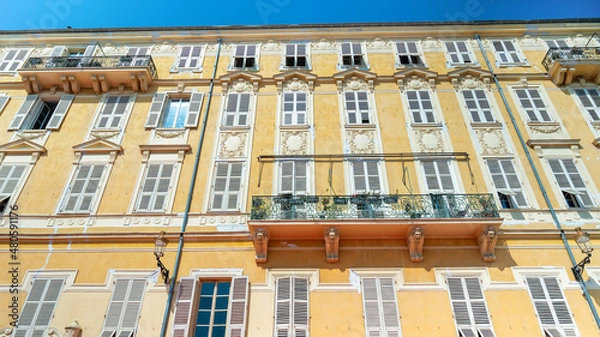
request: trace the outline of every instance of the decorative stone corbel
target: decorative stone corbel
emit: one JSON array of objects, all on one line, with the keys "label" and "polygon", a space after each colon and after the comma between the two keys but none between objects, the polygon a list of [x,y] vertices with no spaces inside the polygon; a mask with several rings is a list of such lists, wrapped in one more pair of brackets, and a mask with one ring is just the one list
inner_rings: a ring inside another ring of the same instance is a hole
[{"label": "decorative stone corbel", "polygon": [[75,76],[69,76],[68,78],[70,82],[71,86],[72,92],[76,94],[79,93],[80,89],[79,83],[78,82]]},{"label": "decorative stone corbel", "polygon": [[32,94],[33,93],[31,83],[29,79],[30,78],[24,77],[23,76],[22,81],[24,84],[25,89],[28,94]]},{"label": "decorative stone corbel", "polygon": [[412,262],[419,262],[423,261],[423,257],[424,235],[423,229],[420,227],[413,227],[409,232],[407,240],[409,251],[410,258]]},{"label": "decorative stone corbel", "polygon": [[43,91],[43,88],[41,84],[35,76],[31,76],[30,79],[32,89],[35,94],[39,93]]},{"label": "decorative stone corbel", "polygon": [[139,82],[137,76],[134,74],[130,74],[130,77],[132,86],[132,90],[135,92],[139,91]]},{"label": "decorative stone corbel", "polygon": [[255,248],[255,252],[256,256],[255,257],[256,263],[264,263],[267,261],[268,247],[269,238],[268,231],[265,229],[259,228],[254,231],[253,240]]},{"label": "decorative stone corbel", "polygon": [[97,94],[101,93],[100,92],[100,84],[97,76],[95,75],[91,75],[91,79],[94,92]]},{"label": "decorative stone corbel", "polygon": [[486,262],[493,262],[496,260],[495,249],[497,241],[497,229],[491,226],[489,226],[482,231],[478,238],[478,243],[480,248],[480,252],[483,260]]},{"label": "decorative stone corbel", "polygon": [[140,86],[140,90],[144,93],[148,90],[149,86],[149,82],[146,78],[144,74],[140,74],[138,75]]},{"label": "decorative stone corbel", "polygon": [[339,260],[339,243],[340,237],[338,229],[334,228],[327,228],[325,231],[325,235],[326,257],[326,261],[329,263],[337,263]]}]

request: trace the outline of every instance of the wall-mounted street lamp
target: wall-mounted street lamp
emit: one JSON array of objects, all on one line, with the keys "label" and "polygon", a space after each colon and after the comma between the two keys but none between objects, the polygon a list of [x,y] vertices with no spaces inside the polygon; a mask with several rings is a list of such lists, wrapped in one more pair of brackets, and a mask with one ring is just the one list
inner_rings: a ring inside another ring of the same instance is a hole
[{"label": "wall-mounted street lamp", "polygon": [[582,253],[587,256],[582,260],[575,266],[572,267],[573,274],[578,281],[580,281],[582,277],[582,273],[584,269],[585,265],[590,263],[593,249],[589,244],[590,238],[588,232],[583,232],[581,228],[577,226],[576,231],[575,240]]},{"label": "wall-mounted street lamp", "polygon": [[169,279],[169,271],[164,265],[161,261],[160,258],[164,256],[164,251],[168,243],[168,239],[166,239],[164,231],[161,231],[159,235],[154,239],[155,246],[155,250],[154,254],[156,257],[157,262],[157,266],[160,268],[162,277],[164,281],[164,284],[169,284],[170,280]]}]

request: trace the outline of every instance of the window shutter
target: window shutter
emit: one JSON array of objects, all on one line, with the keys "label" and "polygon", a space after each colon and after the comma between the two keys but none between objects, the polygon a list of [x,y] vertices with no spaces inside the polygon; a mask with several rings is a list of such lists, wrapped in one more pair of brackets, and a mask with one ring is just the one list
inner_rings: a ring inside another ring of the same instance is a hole
[{"label": "window shutter", "polygon": [[57,301],[61,292],[64,279],[34,279],[31,290],[28,295],[19,319],[19,323],[14,336],[30,336],[35,337],[44,335],[52,318]]},{"label": "window shutter", "polygon": [[388,336],[400,336],[400,330],[399,317],[396,298],[396,292],[394,286],[394,280],[390,277],[385,277],[383,278],[378,278],[381,296],[381,303],[383,318],[384,330]]},{"label": "window shutter", "polygon": [[278,278],[276,286],[276,297],[275,320],[276,337],[287,337],[291,329],[291,293],[292,277],[286,277],[284,278]]},{"label": "window shutter", "polygon": [[195,278],[181,278],[174,311],[172,332],[170,337],[188,337],[190,327],[193,302],[197,283]]},{"label": "window shutter", "polygon": [[366,334],[367,337],[376,337],[383,334],[381,323],[381,314],[379,309],[377,289],[377,278],[362,278],[363,292],[363,301],[365,322]]},{"label": "window shutter", "polygon": [[401,334],[397,304],[393,278],[389,277],[375,278],[372,277],[362,278],[363,294],[363,302],[366,333],[366,337],[377,337],[381,336],[394,337],[399,337]]},{"label": "window shutter", "polygon": [[119,328],[122,314],[126,302],[126,298],[129,286],[130,279],[117,279],[115,282],[115,286],[111,298],[106,315],[102,333],[101,336],[114,336],[110,333],[116,333]]},{"label": "window shutter", "polygon": [[17,112],[10,125],[8,130],[18,130],[22,125],[27,115],[34,105],[38,99],[39,95],[28,95]]},{"label": "window shutter", "polygon": [[12,195],[21,179],[26,167],[25,165],[2,165],[0,168],[0,196],[3,197]]},{"label": "window shutter", "polygon": [[167,98],[167,93],[155,93],[152,101],[147,119],[145,125],[146,128],[153,128],[157,127],[163,110],[163,108]]},{"label": "window shutter", "polygon": [[229,297],[230,299],[227,323],[228,321],[226,337],[245,337],[247,314],[248,289],[249,291],[248,276],[232,277],[232,285]]},{"label": "window shutter", "polygon": [[[600,95],[598,90],[590,89],[576,89],[575,92],[584,107],[588,112],[590,116],[593,121],[600,121]],[[2,105],[0,102],[0,112],[2,109]]]},{"label": "window shutter", "polygon": [[366,180],[367,180],[366,174],[363,162],[352,162],[351,164],[353,169],[354,181],[354,188],[355,192],[366,192],[367,188],[367,184]]},{"label": "window shutter", "polygon": [[556,277],[527,277],[526,282],[538,317],[542,325],[543,329],[549,333],[553,331],[563,332],[556,335],[560,336],[577,336],[574,323],[572,320],[570,312],[557,279]]},{"label": "window shutter", "polygon": [[1,113],[6,105],[10,99],[10,96],[2,94],[0,94],[0,113]]},{"label": "window shutter", "polygon": [[2,62],[0,62],[0,72],[15,72],[25,59],[29,53],[29,49],[8,49],[6,52]]},{"label": "window shutter", "polygon": [[191,96],[189,106],[188,113],[185,126],[188,127],[196,127],[198,124],[202,102],[204,94],[195,92]]},{"label": "window shutter", "polygon": [[213,194],[212,209],[219,210],[228,210],[239,209],[238,200],[241,188],[241,181],[243,169],[243,163],[239,162],[228,163],[226,162],[221,162],[216,164],[215,177],[213,188]]},{"label": "window shutter", "polygon": [[280,193],[293,193],[294,167],[294,161],[287,161],[285,162],[281,162],[280,165],[281,174]]},{"label": "window shutter", "polygon": [[46,128],[49,129],[58,129],[62,123],[63,120],[74,98],[74,95],[62,95],[62,96],[54,111],[50,120]]},{"label": "window shutter", "polygon": [[146,283],[145,279],[133,279],[131,281],[129,294],[125,308],[124,314],[122,319],[120,336],[129,331],[133,332],[136,328],[139,316]]},{"label": "window shutter", "polygon": [[309,299],[308,296],[309,289],[308,278],[293,277],[293,322],[294,336],[298,337],[301,336],[307,336],[308,332],[309,305],[308,304]]},{"label": "window shutter", "polygon": [[77,172],[73,179],[73,181],[70,185],[65,200],[66,203],[62,211],[69,212],[77,211],[80,212],[90,212],[92,207],[92,202],[95,197],[98,190],[105,167],[104,163],[96,165],[81,165],[77,168]]},{"label": "window shutter", "polygon": [[294,163],[294,194],[307,194],[307,162],[299,161]]},{"label": "window shutter", "polygon": [[471,326],[472,322],[469,313],[468,305],[466,299],[463,287],[461,278],[447,278],[451,302],[453,308],[454,316],[457,326]]}]

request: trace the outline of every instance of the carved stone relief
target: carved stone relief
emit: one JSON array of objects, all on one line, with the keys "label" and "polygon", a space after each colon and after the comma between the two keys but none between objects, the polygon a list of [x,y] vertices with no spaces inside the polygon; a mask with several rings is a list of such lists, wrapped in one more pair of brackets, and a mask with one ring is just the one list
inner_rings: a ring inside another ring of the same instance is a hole
[{"label": "carved stone relief", "polygon": [[431,79],[427,80],[418,76],[414,75],[410,77],[405,79],[398,79],[398,85],[401,90],[412,90],[435,89],[435,79]]},{"label": "carved stone relief", "polygon": [[441,50],[442,46],[442,42],[432,37],[428,37],[422,42],[422,47],[424,51],[437,51]]},{"label": "carved stone relief", "polygon": [[233,82],[228,86],[232,91],[242,92],[253,91],[254,88],[252,84],[246,80],[242,78],[240,78]]},{"label": "carved stone relief", "polygon": [[293,78],[284,82],[283,90],[286,91],[307,91],[310,89],[308,84],[304,81],[298,78]]},{"label": "carved stone relief", "polygon": [[219,146],[219,157],[245,157],[248,134],[247,132],[229,132],[225,133],[221,133],[220,141]]},{"label": "carved stone relief", "polygon": [[350,149],[350,152],[354,154],[364,154],[375,153],[375,131],[371,130],[348,130],[347,133],[348,144]]},{"label": "carved stone relief", "polygon": [[282,43],[274,40],[270,40],[262,46],[262,49],[265,51],[281,51],[282,45]]},{"label": "carved stone relief", "polygon": [[476,129],[475,132],[477,136],[481,149],[483,155],[493,155],[508,154],[509,152],[506,141],[503,134],[502,129],[489,129]]},{"label": "carved stone relief", "polygon": [[388,40],[384,40],[380,38],[376,38],[372,41],[368,41],[366,44],[367,48],[372,49],[388,49],[392,47],[392,42]]},{"label": "carved stone relief", "polygon": [[373,86],[372,87],[372,83],[368,83],[363,79],[356,77],[352,77],[348,79],[344,82],[343,90],[371,90]]},{"label": "carved stone relief", "polygon": [[535,133],[549,134],[558,133],[562,130],[560,125],[529,125],[529,128]]},{"label": "carved stone relief", "polygon": [[165,53],[175,53],[178,49],[177,45],[167,41],[166,41],[161,44],[158,44],[154,45],[151,51],[152,54]]},{"label": "carved stone relief", "polygon": [[469,89],[490,89],[491,85],[490,81],[487,77],[483,82],[479,79],[475,78],[470,75],[465,76],[457,79],[452,79],[452,83],[456,90]]},{"label": "carved stone relief", "polygon": [[286,155],[304,155],[308,154],[308,132],[302,131],[287,131],[281,133],[281,154]]},{"label": "carved stone relief", "polygon": [[336,43],[334,42],[332,42],[324,38],[323,38],[316,42],[311,43],[311,48],[313,49],[328,50],[335,49],[336,47]]},{"label": "carved stone relief", "polygon": [[440,152],[444,151],[444,144],[442,130],[438,128],[428,128],[424,129],[420,129],[414,130],[415,137],[419,152]]}]

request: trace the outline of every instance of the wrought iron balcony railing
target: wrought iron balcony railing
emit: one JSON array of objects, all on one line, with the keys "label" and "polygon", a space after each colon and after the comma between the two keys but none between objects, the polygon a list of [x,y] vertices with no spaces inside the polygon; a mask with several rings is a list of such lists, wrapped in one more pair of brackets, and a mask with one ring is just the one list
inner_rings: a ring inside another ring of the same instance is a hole
[{"label": "wrought iron balcony railing", "polygon": [[542,64],[546,70],[549,70],[554,61],[558,60],[561,61],[568,61],[579,62],[583,63],[592,61],[600,63],[600,47],[573,47],[571,48],[550,48],[543,59]]},{"label": "wrought iron balcony railing", "polygon": [[414,194],[402,195],[398,194],[386,195],[369,195],[324,196],[294,195],[262,196],[252,196],[251,220],[308,219],[312,220],[325,219],[351,219],[378,218],[399,219],[440,218],[499,218],[498,210],[491,194]]},{"label": "wrought iron balcony railing", "polygon": [[124,55],[118,55],[116,56],[96,56],[92,57],[82,56],[70,56],[48,57],[30,57],[25,63],[21,69],[23,70],[42,69],[69,68],[109,68],[132,67],[149,67],[152,78],[157,79],[156,67],[151,56],[147,55],[138,55],[134,56]]}]

